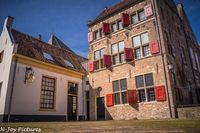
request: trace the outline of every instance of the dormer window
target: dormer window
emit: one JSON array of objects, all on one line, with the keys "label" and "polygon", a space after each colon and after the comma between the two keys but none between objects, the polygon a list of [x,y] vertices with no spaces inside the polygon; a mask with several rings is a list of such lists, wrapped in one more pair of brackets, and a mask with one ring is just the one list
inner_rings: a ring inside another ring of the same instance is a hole
[{"label": "dormer window", "polygon": [[64,61],[66,65],[74,68],[73,64],[69,61],[65,59],[64,60]]},{"label": "dormer window", "polygon": [[43,53],[43,57],[44,55],[45,59],[52,61],[54,61],[53,57],[48,53],[44,52]]}]

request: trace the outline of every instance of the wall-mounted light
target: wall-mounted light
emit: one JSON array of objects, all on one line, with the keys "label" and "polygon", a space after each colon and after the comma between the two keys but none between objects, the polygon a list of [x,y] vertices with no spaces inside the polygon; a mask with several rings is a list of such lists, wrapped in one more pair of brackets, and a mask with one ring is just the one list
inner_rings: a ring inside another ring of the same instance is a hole
[{"label": "wall-mounted light", "polygon": [[172,64],[168,64],[169,71],[170,70],[174,69],[173,68],[173,65]]},{"label": "wall-mounted light", "polygon": [[24,84],[29,83],[35,82],[34,81],[35,79],[34,72],[32,68],[33,67],[26,67],[25,75]]},{"label": "wall-mounted light", "polygon": [[95,90],[98,92],[102,91],[102,87],[99,87]]}]

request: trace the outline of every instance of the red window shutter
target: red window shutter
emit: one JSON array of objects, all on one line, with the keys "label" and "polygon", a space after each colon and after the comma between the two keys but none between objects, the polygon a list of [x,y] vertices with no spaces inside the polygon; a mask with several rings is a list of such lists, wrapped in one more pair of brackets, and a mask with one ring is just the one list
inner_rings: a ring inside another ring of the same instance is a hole
[{"label": "red window shutter", "polygon": [[106,67],[110,67],[112,64],[112,59],[110,55],[104,55],[104,64]]},{"label": "red window shutter", "polygon": [[93,41],[93,32],[89,32],[88,35],[88,41],[89,43]]},{"label": "red window shutter", "polygon": [[160,50],[159,45],[157,40],[155,41],[150,42],[150,46],[151,54],[156,54],[160,52]]},{"label": "red window shutter", "polygon": [[130,61],[134,59],[133,49],[131,48],[124,48],[124,57],[126,61]]},{"label": "red window shutter", "polygon": [[157,86],[156,88],[155,86],[156,100],[157,101],[166,101],[165,87],[166,86]]},{"label": "red window shutter", "polygon": [[153,11],[152,6],[153,5],[149,4],[148,5],[144,7],[144,12],[146,17],[148,17],[152,15],[153,15]]},{"label": "red window shutter", "polygon": [[124,26],[128,26],[130,24],[129,15],[130,14],[122,13],[122,22]]},{"label": "red window shutter", "polygon": [[128,100],[127,100],[129,104],[136,104],[138,102],[138,98],[137,91],[135,90],[128,90],[127,92],[127,96]]},{"label": "red window shutter", "polygon": [[89,72],[93,72],[94,70],[94,62],[92,61],[90,62],[89,63]]},{"label": "red window shutter", "polygon": [[109,107],[113,106],[113,94],[107,94],[106,97],[106,103],[107,107]]},{"label": "red window shutter", "polygon": [[103,33],[106,35],[110,33],[110,24],[108,23],[103,23]]}]

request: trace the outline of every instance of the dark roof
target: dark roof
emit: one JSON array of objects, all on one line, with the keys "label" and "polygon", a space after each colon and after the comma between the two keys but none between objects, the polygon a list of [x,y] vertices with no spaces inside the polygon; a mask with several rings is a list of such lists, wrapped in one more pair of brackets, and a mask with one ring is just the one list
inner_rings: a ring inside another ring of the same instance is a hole
[{"label": "dark roof", "polygon": [[54,46],[65,49],[74,53],[72,50],[59,39],[54,35],[51,35],[50,39],[49,39],[48,43]]},{"label": "dark roof", "polygon": [[111,16],[115,13],[117,13],[124,9],[129,7],[133,4],[137,4],[135,3],[143,0],[124,0],[111,7],[103,10],[95,19],[95,20],[88,24],[88,26],[91,26],[102,20]]},{"label": "dark roof", "polygon": [[48,43],[56,47],[58,47],[66,50],[71,52],[75,55],[77,56],[76,57],[81,61],[79,62],[83,62],[89,59],[86,59],[86,58],[76,54],[76,53],[72,50],[64,43],[54,35],[51,35],[50,39],[49,39]]},{"label": "dark roof", "polygon": [[[35,38],[23,33],[18,31],[14,29],[11,30],[12,34],[15,41],[18,45],[17,49],[17,53],[34,59],[39,60],[44,62],[49,63],[62,67],[85,73],[85,71],[82,66],[80,63],[86,59],[82,57],[77,55],[73,52],[71,50],[67,50],[47,43]],[[44,57],[43,52],[47,53],[52,56],[53,60],[49,60]],[[65,64],[64,60],[68,60],[74,67],[71,67]]]}]

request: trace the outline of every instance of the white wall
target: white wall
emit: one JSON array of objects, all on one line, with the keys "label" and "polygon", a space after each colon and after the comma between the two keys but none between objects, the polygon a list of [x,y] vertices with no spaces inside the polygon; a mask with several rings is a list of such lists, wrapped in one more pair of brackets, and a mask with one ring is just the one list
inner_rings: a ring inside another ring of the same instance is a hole
[{"label": "white wall", "polygon": [[13,45],[9,35],[8,30],[5,25],[5,23],[0,37],[0,53],[3,49],[4,50],[4,54],[2,63],[0,63],[0,82],[3,82],[2,89],[1,88],[0,105],[0,115],[4,114],[5,110],[6,96],[7,94],[8,96],[8,90],[7,92],[8,88],[7,90],[8,86],[8,83],[12,81],[9,81],[9,77],[10,71],[11,66],[12,56],[14,45]]},{"label": "white wall", "polygon": [[[12,103],[11,110],[11,114],[35,115],[67,115],[67,93],[68,93],[67,89],[68,85],[68,81],[76,82],[79,84],[78,87],[78,110],[77,115],[82,115],[83,109],[82,104],[83,106],[82,100],[83,102],[82,95],[82,79],[75,78],[60,74],[41,69],[40,68],[32,67],[34,71],[34,74],[36,78],[34,82],[32,83],[28,83],[24,84],[25,70],[25,68],[29,65],[26,65],[18,63],[17,65],[15,82],[14,87]],[[55,111],[40,111],[40,97],[41,87],[42,75],[44,75],[57,78],[56,79],[56,97],[55,95],[56,100]]]}]

